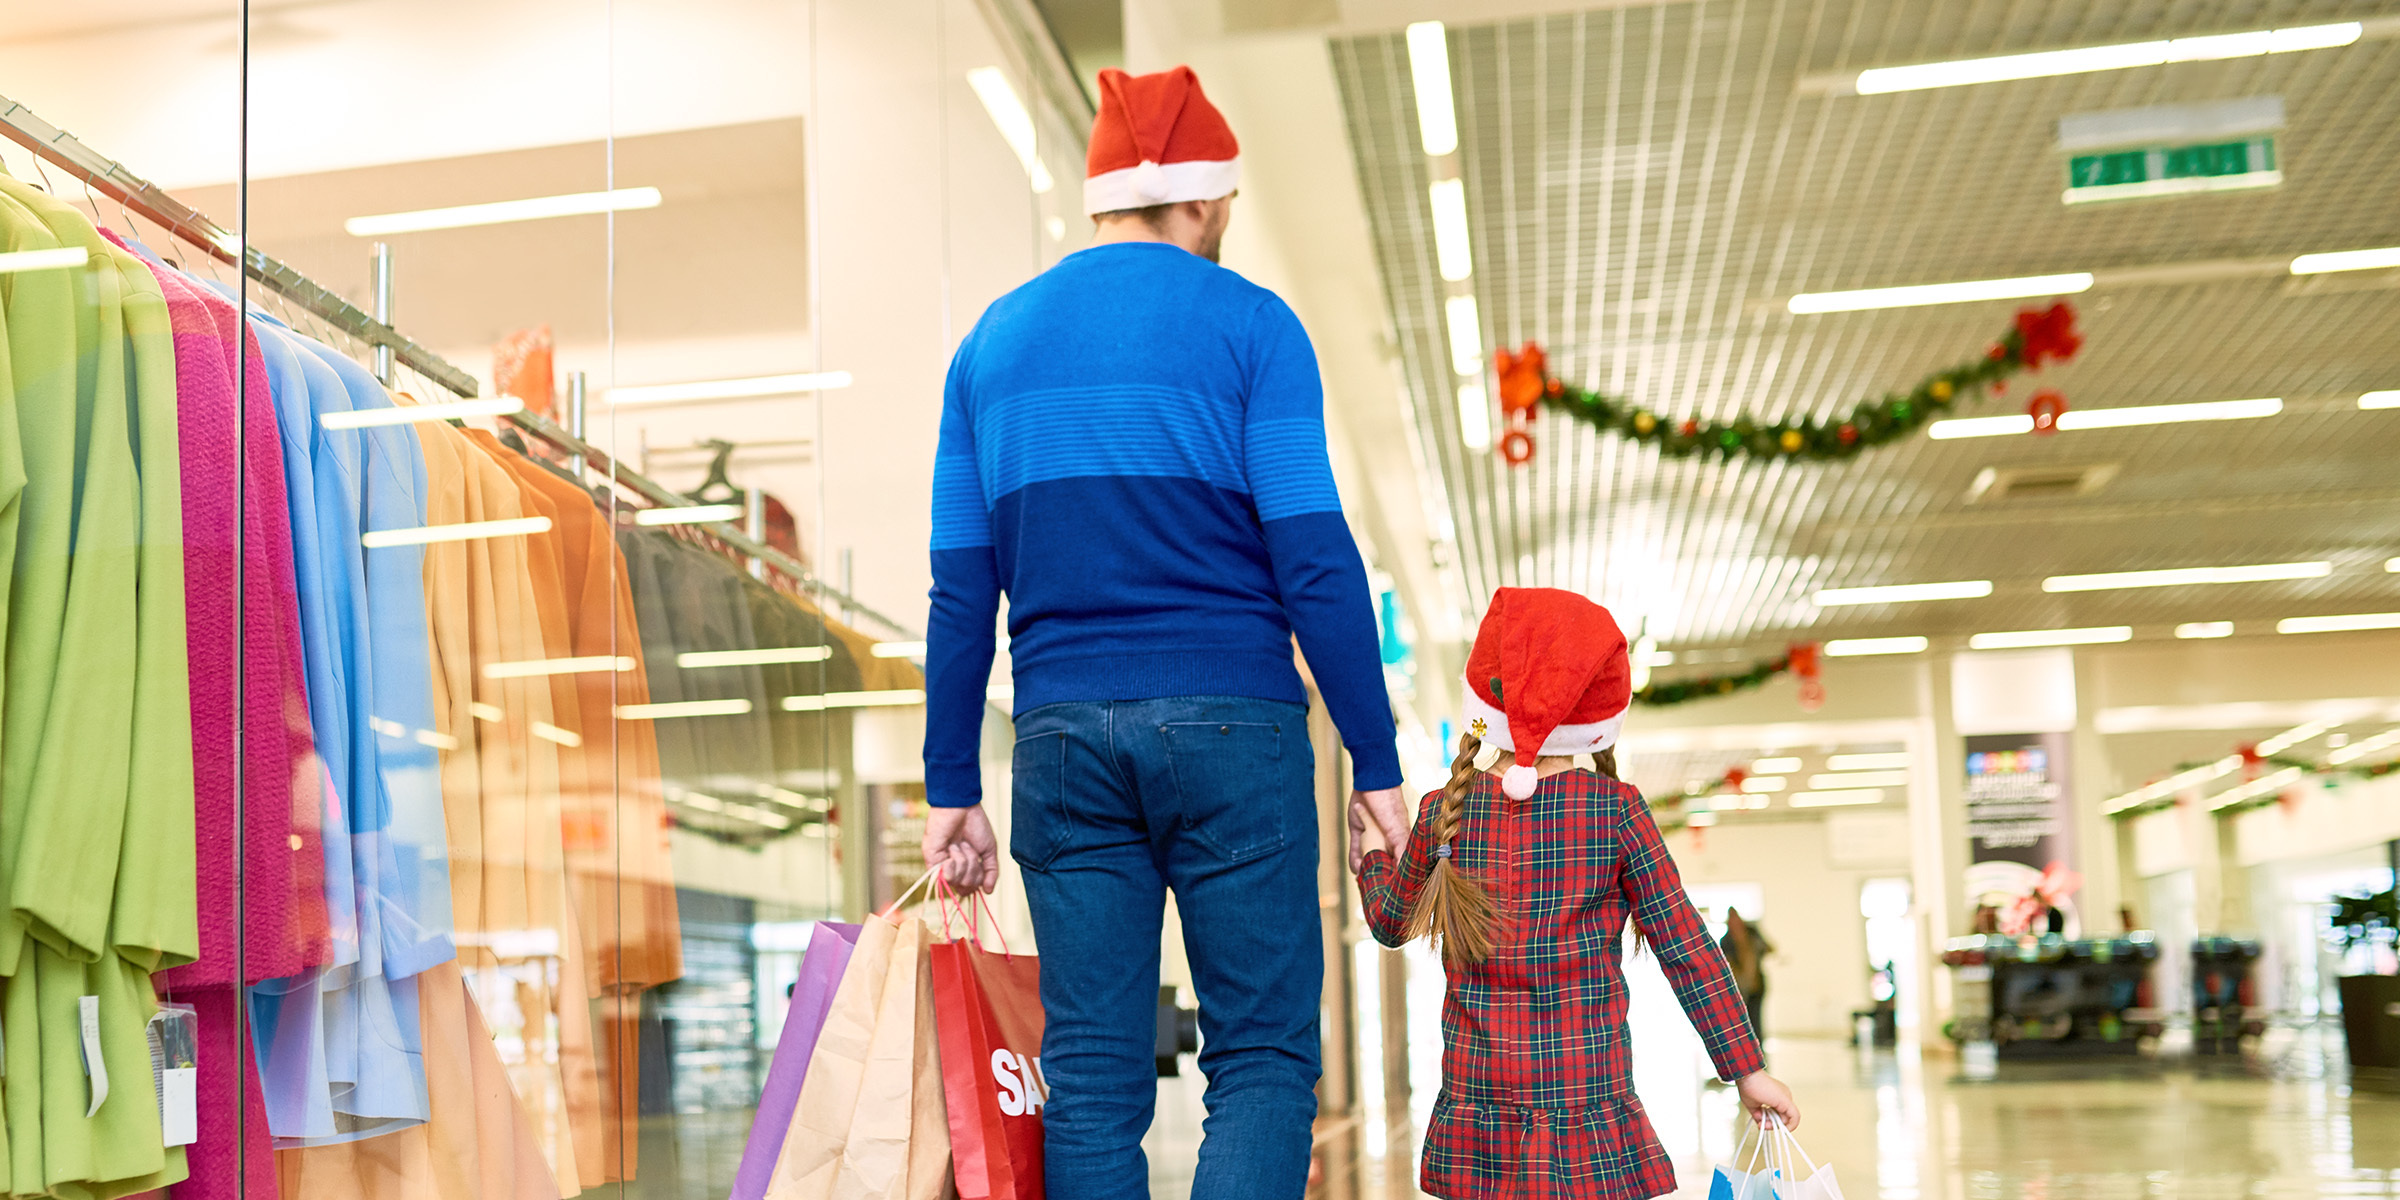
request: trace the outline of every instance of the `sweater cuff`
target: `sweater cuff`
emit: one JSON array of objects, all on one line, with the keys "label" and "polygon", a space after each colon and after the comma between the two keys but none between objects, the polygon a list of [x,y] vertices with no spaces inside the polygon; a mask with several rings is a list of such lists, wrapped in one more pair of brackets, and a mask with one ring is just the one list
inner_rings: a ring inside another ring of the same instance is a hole
[{"label": "sweater cuff", "polygon": [[1353,785],[1356,790],[1373,791],[1401,787],[1404,781],[1397,754],[1396,743],[1386,740],[1375,745],[1364,747],[1350,747],[1353,770]]},{"label": "sweater cuff", "polygon": [[945,764],[927,763],[925,780],[928,802],[933,808],[963,808],[976,806],[983,800],[980,763],[970,762]]}]

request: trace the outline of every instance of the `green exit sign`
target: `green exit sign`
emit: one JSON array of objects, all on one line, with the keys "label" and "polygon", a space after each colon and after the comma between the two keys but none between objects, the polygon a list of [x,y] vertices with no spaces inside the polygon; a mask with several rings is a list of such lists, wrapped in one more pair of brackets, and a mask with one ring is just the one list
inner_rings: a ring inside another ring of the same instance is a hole
[{"label": "green exit sign", "polygon": [[2263,135],[2235,140],[2188,145],[2138,147],[2072,155],[2068,161],[2068,185],[2063,198],[2067,204],[2267,187],[2282,183],[2273,137]]}]

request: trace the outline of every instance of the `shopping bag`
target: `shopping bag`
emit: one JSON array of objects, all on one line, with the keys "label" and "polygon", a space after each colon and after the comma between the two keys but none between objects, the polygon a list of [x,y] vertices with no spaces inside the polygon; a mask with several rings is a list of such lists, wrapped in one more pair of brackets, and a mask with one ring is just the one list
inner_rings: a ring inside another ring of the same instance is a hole
[{"label": "shopping bag", "polygon": [[858,939],[828,1008],[824,1024],[810,1056],[793,1115],[766,1190],[765,1200],[830,1200],[848,1140],[897,941],[902,927],[890,920],[874,916],[862,924]]},{"label": "shopping bag", "polygon": [[[1843,1200],[1831,1163],[1819,1167],[1808,1157],[1794,1134],[1777,1120],[1769,1119],[1769,1136],[1781,1141],[1785,1175],[1790,1181],[1779,1194],[1789,1200]],[[1803,1165],[1807,1168],[1805,1175],[1800,1169]]]},{"label": "shopping bag", "polygon": [[729,1200],[763,1200],[793,1119],[809,1062],[861,932],[859,925],[820,921],[813,927],[791,995],[787,1012]]},{"label": "shopping bag", "polygon": [[[1773,1161],[1767,1131],[1756,1122],[1746,1119],[1731,1162],[1719,1164],[1713,1169],[1708,1200],[1782,1200],[1784,1180],[1779,1164]],[[1742,1149],[1746,1143],[1749,1147],[1749,1158],[1744,1163]]]},{"label": "shopping bag", "polygon": [[970,935],[932,948],[937,1027],[941,1036],[943,1075],[958,1192],[961,1200],[1040,1200],[1043,1194],[1041,1109],[1048,1095],[1038,1067],[1043,1024],[1037,961],[1032,955],[994,954],[981,949],[978,922],[969,918]]},{"label": "shopping bag", "polygon": [[[931,935],[921,919],[898,918],[884,988],[868,1046],[862,1078],[829,1200],[940,1200],[948,1186],[950,1158],[946,1117],[941,1108],[938,1042],[933,1028],[929,954]],[[900,902],[882,918],[889,922]]]}]

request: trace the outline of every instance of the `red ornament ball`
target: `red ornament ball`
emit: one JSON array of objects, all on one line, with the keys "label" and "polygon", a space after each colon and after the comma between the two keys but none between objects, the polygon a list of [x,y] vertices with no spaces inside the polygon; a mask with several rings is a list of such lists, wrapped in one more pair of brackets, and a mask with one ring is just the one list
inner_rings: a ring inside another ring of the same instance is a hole
[{"label": "red ornament ball", "polygon": [[1857,444],[1859,437],[1859,432],[1855,424],[1845,423],[1838,427],[1837,436],[1842,445],[1848,446]]},{"label": "red ornament ball", "polygon": [[1679,433],[1685,437],[1693,437],[1698,435],[1699,425],[1696,419],[1686,419],[1679,427]]}]

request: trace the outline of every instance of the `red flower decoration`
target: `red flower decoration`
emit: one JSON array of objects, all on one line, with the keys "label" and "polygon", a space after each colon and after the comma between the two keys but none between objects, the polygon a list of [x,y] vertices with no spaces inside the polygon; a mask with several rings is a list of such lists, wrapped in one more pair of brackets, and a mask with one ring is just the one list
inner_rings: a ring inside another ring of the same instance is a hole
[{"label": "red flower decoration", "polygon": [[1536,343],[1528,342],[1515,355],[1503,350],[1496,353],[1498,388],[1504,413],[1530,412],[1550,388],[1545,351]]},{"label": "red flower decoration", "polygon": [[1856,444],[1859,438],[1859,432],[1854,424],[1844,423],[1837,428],[1837,435],[1841,443],[1846,446]]},{"label": "red flower decoration", "polygon": [[1736,767],[1727,769],[1724,778],[1724,786],[1731,789],[1738,791],[1749,776],[1743,768]]},{"label": "red flower decoration", "polygon": [[2019,356],[2026,367],[2039,370],[2047,360],[2067,361],[2073,359],[2083,341],[2075,327],[2075,314],[2071,305],[2062,300],[2043,310],[2026,309],[2016,313],[2016,326],[2019,339]]},{"label": "red flower decoration", "polygon": [[2067,411],[2067,403],[2063,395],[2054,390],[2045,389],[2037,393],[2030,401],[2027,410],[2033,421],[2033,434],[2046,435],[2056,432],[2058,419]]},{"label": "red flower decoration", "polygon": [[1695,437],[1699,431],[1699,425],[1696,419],[1686,419],[1679,427],[1679,433],[1685,437]]}]

